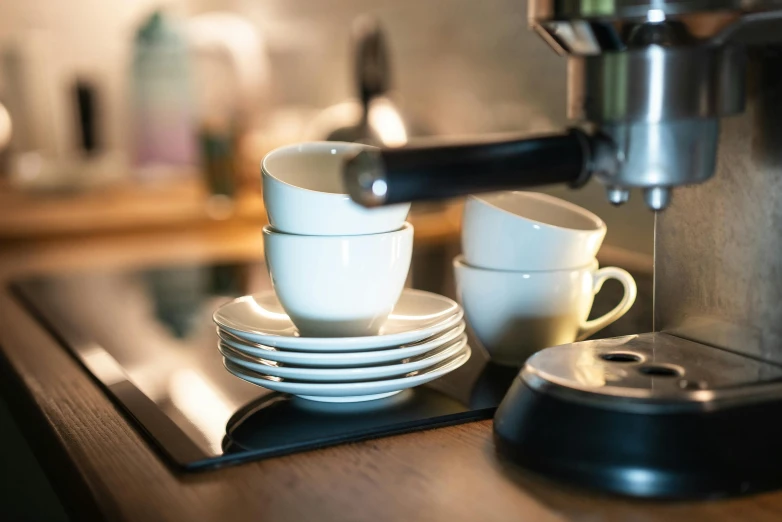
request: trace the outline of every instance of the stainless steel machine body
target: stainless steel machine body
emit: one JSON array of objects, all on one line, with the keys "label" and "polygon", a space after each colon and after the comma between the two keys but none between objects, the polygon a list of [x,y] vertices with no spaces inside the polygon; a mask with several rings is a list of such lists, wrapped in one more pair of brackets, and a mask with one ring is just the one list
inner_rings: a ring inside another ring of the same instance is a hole
[{"label": "stainless steel machine body", "polygon": [[[615,169],[598,174],[607,185],[609,198],[620,203],[629,187],[643,187],[649,207],[660,209],[655,220],[654,333],[547,348],[531,357],[494,419],[497,447],[527,467],[552,477],[632,495],[654,497],[707,497],[739,494],[782,486],[777,469],[782,457],[778,442],[782,432],[782,258],[782,46],[782,24],[779,10],[748,14],[743,10],[782,7],[781,2],[537,2],[532,6],[536,27],[559,51],[572,53],[570,113],[591,120],[614,144],[619,155]],[[676,33],[681,43],[631,48],[632,36],[652,24],[661,33]],[[592,424],[583,438],[557,438],[557,434],[527,427],[533,422],[550,422],[562,430],[575,429],[586,420]],[[718,32],[696,38],[692,31],[705,24]],[[597,40],[619,47],[607,49],[591,45]],[[663,32],[660,24],[678,24]],[[603,6],[612,12],[592,11]]]},{"label": "stainless steel machine body", "polygon": [[[625,1],[607,2],[538,0],[530,4],[530,21],[559,53],[569,54],[570,115],[595,124],[595,133],[609,135],[619,159],[613,168],[596,174],[609,186],[609,198],[621,200],[617,194],[631,187],[643,187],[650,207],[670,207],[657,214],[655,236],[655,330],[775,363],[782,363],[782,171],[782,10],[782,1]],[[670,199],[670,188],[681,185],[675,198]]]},{"label": "stainless steel machine body", "polygon": [[608,200],[619,205],[627,200],[632,189],[641,189],[648,207],[656,211],[654,333],[546,348],[530,357],[495,416],[495,438],[499,451],[532,470],[556,478],[619,493],[651,497],[710,497],[782,487],[778,468],[782,460],[782,250],[782,0],[530,0],[530,24],[558,52],[569,59],[569,113],[579,127],[561,135],[490,144],[369,151],[346,163],[346,178],[352,197],[368,206],[555,182],[578,186],[592,174],[606,185]]}]

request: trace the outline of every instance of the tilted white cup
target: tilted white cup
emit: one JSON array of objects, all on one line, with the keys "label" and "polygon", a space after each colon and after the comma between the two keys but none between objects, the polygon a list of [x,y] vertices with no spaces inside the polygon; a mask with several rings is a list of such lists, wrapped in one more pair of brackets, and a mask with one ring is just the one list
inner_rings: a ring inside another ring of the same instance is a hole
[{"label": "tilted white cup", "polygon": [[[469,325],[492,359],[499,364],[519,366],[532,354],[544,348],[584,339],[622,317],[635,302],[637,291],[635,281],[629,273],[617,267],[598,268],[596,259],[581,268],[547,271],[501,271],[474,267],[467,264],[461,255],[454,259],[457,291]],[[624,287],[624,294],[620,303],[611,311],[599,318],[587,320],[594,298],[606,280],[611,278],[617,279]]]},{"label": "tilted white cup", "polygon": [[413,227],[408,223],[398,230],[380,234],[349,236],[305,236],[281,233],[268,226],[263,229],[265,253],[273,287],[282,306],[302,335],[317,337],[346,337],[375,335],[386,320],[401,295],[410,266],[413,242]]},{"label": "tilted white cup", "polygon": [[606,225],[598,216],[574,204],[545,194],[529,192],[500,192],[479,196],[468,197],[464,210],[462,234],[462,249],[465,260],[468,264],[477,267],[500,270],[554,270],[581,267],[590,263],[597,253],[606,234]]},{"label": "tilted white cup", "polygon": [[342,165],[347,158],[366,148],[364,145],[336,142],[309,142],[279,148],[266,155],[262,163],[263,198],[270,223],[275,230],[288,234],[332,236],[374,234],[394,231],[402,228],[410,208],[410,203],[367,209],[352,201],[345,190],[342,178]]}]

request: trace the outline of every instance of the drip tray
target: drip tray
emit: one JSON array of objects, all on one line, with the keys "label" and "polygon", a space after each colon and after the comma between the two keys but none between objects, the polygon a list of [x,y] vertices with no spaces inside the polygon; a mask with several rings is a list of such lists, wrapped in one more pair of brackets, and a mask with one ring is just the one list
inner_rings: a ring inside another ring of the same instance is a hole
[{"label": "drip tray", "polygon": [[31,312],[93,376],[111,398],[169,463],[188,471],[292,453],[341,443],[490,418],[518,371],[488,363],[484,354],[478,349],[463,367],[433,382],[384,399],[362,403],[346,404],[318,403],[264,389],[240,380],[224,371],[211,316],[216,307],[238,296],[270,289],[266,268],[260,264],[225,264],[154,268],[129,271],[95,271],[15,282],[14,291]]}]

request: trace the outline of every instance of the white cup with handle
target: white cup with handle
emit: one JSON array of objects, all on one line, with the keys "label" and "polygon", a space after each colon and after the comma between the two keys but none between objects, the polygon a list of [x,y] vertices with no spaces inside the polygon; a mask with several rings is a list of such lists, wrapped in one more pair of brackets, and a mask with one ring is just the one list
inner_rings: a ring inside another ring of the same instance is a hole
[{"label": "white cup with handle", "polygon": [[586,266],[594,259],[606,234],[606,225],[598,216],[572,203],[541,193],[509,191],[469,197],[465,205],[462,233],[462,250],[466,264],[477,267],[499,270],[558,270]]},{"label": "white cup with handle", "polygon": [[[476,267],[466,264],[464,256],[458,256],[454,261],[457,291],[470,327],[495,363],[519,367],[531,355],[541,349],[584,339],[622,317],[633,305],[637,292],[635,281],[629,273],[617,267],[598,268],[598,262],[593,259],[587,266],[560,270],[503,271]],[[588,320],[593,301],[605,281],[614,278],[624,286],[624,294],[619,304],[612,310],[601,317]]]}]

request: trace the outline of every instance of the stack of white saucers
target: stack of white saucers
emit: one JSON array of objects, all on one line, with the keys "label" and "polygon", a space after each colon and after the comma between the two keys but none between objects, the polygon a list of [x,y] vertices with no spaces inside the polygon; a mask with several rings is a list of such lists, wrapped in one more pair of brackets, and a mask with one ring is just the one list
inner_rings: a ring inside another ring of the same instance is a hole
[{"label": "stack of white saucers", "polygon": [[462,366],[472,354],[464,331],[463,311],[457,303],[443,296],[418,290],[405,289],[390,315],[376,335],[357,337],[313,337],[301,336],[273,292],[241,297],[219,308],[214,314],[219,339],[219,347],[227,370],[245,381],[276,391],[293,394],[311,400],[329,402],[355,402],[383,398],[436,379]]}]

